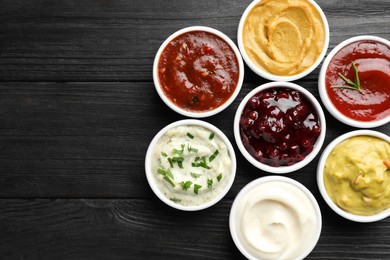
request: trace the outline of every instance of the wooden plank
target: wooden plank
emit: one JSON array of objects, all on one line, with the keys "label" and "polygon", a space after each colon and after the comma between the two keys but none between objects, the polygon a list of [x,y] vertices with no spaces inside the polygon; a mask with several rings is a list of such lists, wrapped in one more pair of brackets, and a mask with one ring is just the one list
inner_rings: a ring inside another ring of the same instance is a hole
[{"label": "wooden plank", "polygon": [[[52,200],[43,199],[27,200],[2,200],[0,205],[0,259],[169,259],[244,259],[232,241],[228,224],[228,217],[232,201],[226,201],[206,210],[195,212],[185,212],[174,210],[156,200],[135,199],[129,200],[62,199]],[[308,259],[339,259],[343,255],[347,259],[390,259],[389,235],[390,231],[390,219],[363,225],[346,221],[326,210],[323,220],[324,224],[320,240]]]},{"label": "wooden plank", "polygon": [[[2,94],[0,98],[0,148],[0,197],[62,197],[66,196],[75,197],[85,196],[110,197],[140,196],[145,194],[146,180],[144,174],[144,158],[148,144],[160,128],[173,121],[176,115],[165,106],[159,98],[152,84],[148,83],[127,84],[123,83],[79,83],[75,84],[55,83],[1,83],[0,88]],[[167,115],[163,118],[161,112]]]},{"label": "wooden plank", "polygon": [[[0,83],[0,119],[0,180],[0,198],[50,197],[149,197],[155,197],[148,187],[144,173],[144,158],[148,145],[156,133],[167,124],[183,118],[168,108],[160,99],[152,83]],[[233,124],[235,110],[242,99],[256,85],[252,83],[245,83],[237,99],[223,112],[215,116],[203,119],[220,128],[232,141],[236,151],[238,166],[236,181],[228,197],[232,198],[246,183],[265,174],[248,163],[239,152],[234,141]],[[317,159],[301,170],[289,176],[303,183],[313,191],[317,190],[315,179]],[[353,129],[338,122],[326,112],[328,126],[325,145],[341,134]],[[317,86],[312,82],[303,82],[302,85],[311,91],[318,99]],[[390,124],[376,129],[386,133],[390,133]]]},{"label": "wooden plank", "polygon": [[[173,210],[159,201],[148,186],[144,173],[144,156],[148,145],[155,133],[168,123],[184,118],[171,111],[159,98],[153,87],[151,69],[154,56],[161,43],[168,35],[181,28],[192,25],[205,25],[220,29],[236,42],[237,25],[242,12],[251,1],[219,0],[190,0],[78,1],[66,0],[54,3],[45,0],[25,1],[1,0],[0,6],[0,161],[0,259],[173,259],[244,259],[229,236],[228,215],[234,198],[242,187],[252,180],[265,175],[246,161],[240,154],[235,144],[238,167],[237,176],[232,189],[221,202],[209,209],[194,213]],[[323,214],[323,229],[318,245],[308,259],[390,259],[390,218],[372,224],[360,224],[347,221],[332,212],[320,196],[315,180],[318,158],[301,170],[287,175],[307,186],[318,200]],[[331,28],[330,48],[348,37],[365,34],[377,35],[389,39],[390,2],[378,0],[317,0],[327,15]],[[244,95],[256,86],[266,82],[246,68],[245,84],[236,101],[221,114],[203,120],[216,124],[233,141],[232,127],[234,112]],[[340,134],[355,129],[341,124],[326,112],[328,128],[325,145]],[[318,98],[317,83],[319,68],[297,83],[303,85]],[[390,124],[375,130],[390,134]]]},{"label": "wooden plank", "polygon": [[[220,30],[237,42],[237,28],[242,13],[251,0],[240,1],[226,0],[211,1],[205,0],[182,1],[178,0],[164,1],[163,6],[156,0],[140,1],[81,1],[76,3],[70,0],[50,5],[43,1],[22,2],[7,0],[0,3],[0,81],[151,81],[152,75],[151,70],[154,56],[162,42],[172,33],[179,29],[194,25],[206,25]],[[389,39],[390,35],[388,28],[390,21],[390,1],[362,0],[339,1],[317,0],[318,4],[323,8],[329,22],[331,31],[330,48],[349,37],[366,34],[376,35]],[[249,71],[245,81],[257,82],[260,78]],[[317,75],[311,74],[309,78],[314,80]]]}]

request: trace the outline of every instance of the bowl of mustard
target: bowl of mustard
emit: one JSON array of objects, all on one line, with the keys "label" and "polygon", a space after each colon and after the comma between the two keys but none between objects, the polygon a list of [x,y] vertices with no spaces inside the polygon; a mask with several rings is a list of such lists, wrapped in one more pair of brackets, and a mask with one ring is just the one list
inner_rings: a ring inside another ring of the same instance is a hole
[{"label": "bowl of mustard", "polygon": [[372,222],[381,220],[390,216],[390,137],[380,132],[372,130],[355,130],[342,135],[331,142],[325,149],[319,161],[317,171],[317,182],[320,192],[324,199],[331,209],[344,218],[357,222]]},{"label": "bowl of mustard", "polygon": [[255,0],[245,10],[240,20],[238,30],[238,45],[243,58],[250,69],[261,77],[275,81],[291,81],[296,80],[305,76],[312,72],[319,64],[325,56],[329,43],[329,26],[325,14],[316,2],[312,0],[298,0],[294,1],[286,0]]}]

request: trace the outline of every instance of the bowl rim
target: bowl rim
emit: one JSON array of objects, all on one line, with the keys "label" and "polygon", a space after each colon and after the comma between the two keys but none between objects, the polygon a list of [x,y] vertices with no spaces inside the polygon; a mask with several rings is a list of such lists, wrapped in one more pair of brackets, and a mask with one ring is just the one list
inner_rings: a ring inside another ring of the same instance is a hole
[{"label": "bowl rim", "polygon": [[[155,88],[158,94],[165,104],[174,111],[184,116],[195,118],[200,118],[209,117],[215,115],[219,113],[228,107],[235,99],[238,95],[242,87],[244,78],[244,64],[240,53],[237,47],[233,41],[225,34],[218,30],[207,26],[191,26],[180,29],[172,34],[162,43],[157,52],[154,59],[153,66],[153,80]],[[234,53],[236,57],[239,69],[239,75],[236,87],[232,94],[226,102],[214,109],[209,111],[199,112],[188,111],[181,108],[173,103],[164,93],[161,87],[158,74],[158,63],[161,55],[167,45],[174,39],[180,35],[194,31],[202,31],[210,33],[215,35],[219,37],[223,40],[230,46]]]},{"label": "bowl rim", "polygon": [[[208,208],[212,206],[218,202],[228,193],[232,186],[235,179],[237,165],[235,153],[233,147],[231,143],[225,134],[218,128],[212,124],[198,119],[183,119],[171,123],[166,126],[159,131],[154,137],[150,143],[147,150],[145,157],[145,171],[147,180],[150,187],[156,196],[163,202],[169,206],[179,210],[186,211],[197,211],[202,210]],[[187,126],[189,125],[198,126],[203,127],[214,132],[226,145],[231,159],[232,164],[231,167],[230,178],[227,184],[218,195],[211,200],[205,203],[199,205],[191,206],[185,206],[174,202],[166,197],[161,191],[158,187],[155,181],[153,174],[151,170],[151,160],[152,154],[156,144],[160,139],[168,130],[181,126]]]},{"label": "bowl rim", "polygon": [[333,202],[326,191],[323,179],[324,177],[324,168],[326,160],[333,149],[339,144],[343,141],[352,137],[359,136],[369,136],[376,137],[380,139],[384,140],[390,143],[390,136],[374,130],[362,129],[358,130],[354,130],[346,133],[338,137],[331,141],[325,149],[320,157],[317,168],[317,185],[322,196],[325,201],[330,208],[336,213],[342,217],[351,221],[364,223],[373,222],[381,220],[390,216],[390,208],[379,213],[372,215],[368,216],[353,214],[346,211],[342,209]]},{"label": "bowl rim", "polygon": [[360,36],[355,36],[347,39],[341,42],[332,49],[325,59],[320,70],[318,81],[318,89],[320,96],[322,102],[329,113],[335,118],[339,121],[350,126],[361,128],[373,128],[381,126],[390,122],[390,115],[387,117],[379,120],[369,121],[368,122],[355,120],[346,116],[342,113],[334,106],[329,97],[327,92],[326,83],[325,85],[326,72],[329,65],[335,54],[337,54],[341,49],[350,44],[358,41],[367,40],[377,41],[390,47],[390,41],[380,37],[371,35],[362,35]]},{"label": "bowl rim", "polygon": [[309,68],[298,74],[287,76],[276,75],[259,68],[254,64],[246,53],[243,41],[242,34],[243,29],[245,21],[248,15],[253,8],[259,3],[264,0],[253,0],[247,7],[241,17],[239,22],[237,34],[237,40],[238,46],[244,61],[251,70],[256,74],[266,79],[273,81],[294,81],[302,78],[306,76],[312,72],[317,68],[324,58],[329,47],[330,35],[329,23],[321,7],[313,0],[306,0],[316,8],[320,15],[324,24],[325,36],[323,49],[315,62]]},{"label": "bowl rim", "polygon": [[318,220],[317,225],[316,235],[309,247],[297,258],[299,259],[303,259],[310,254],[317,244],[321,234],[322,228],[322,214],[318,203],[316,199],[309,189],[299,182],[291,178],[283,176],[267,176],[263,177],[260,177],[250,182],[243,187],[239,192],[234,200],[230,210],[229,221],[229,227],[232,238],[236,246],[243,255],[249,259],[257,259],[245,249],[238,237],[235,223],[237,208],[245,194],[257,186],[265,183],[272,182],[283,182],[296,187],[302,191],[312,204],[316,214]]},{"label": "bowl rim", "polygon": [[[246,95],[240,103],[236,111],[235,118],[234,116],[233,130],[236,143],[242,155],[254,166],[259,169],[270,173],[283,174],[288,173],[299,170],[311,162],[317,155],[321,149],[325,139],[326,131],[326,119],[323,111],[321,106],[315,97],[307,90],[301,86],[294,83],[288,82],[270,82],[261,85],[255,88]],[[250,98],[255,94],[261,91],[265,90],[271,88],[288,88],[296,90],[303,94],[312,105],[318,115],[321,126],[321,132],[317,139],[317,140],[313,147],[313,151],[311,152],[301,161],[289,166],[282,166],[276,167],[265,164],[258,161],[250,154],[244,146],[241,139],[240,130],[240,119],[245,106]]]}]

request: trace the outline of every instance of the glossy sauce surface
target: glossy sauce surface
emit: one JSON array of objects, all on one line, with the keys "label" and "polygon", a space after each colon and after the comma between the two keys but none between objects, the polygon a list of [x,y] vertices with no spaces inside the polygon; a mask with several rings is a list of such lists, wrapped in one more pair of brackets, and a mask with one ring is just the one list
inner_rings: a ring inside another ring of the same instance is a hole
[{"label": "glossy sauce surface", "polygon": [[244,248],[254,257],[248,259],[300,259],[305,250],[310,247],[317,237],[319,219],[315,207],[307,195],[302,190],[295,186],[285,182],[279,181],[272,181],[263,183],[253,187],[244,195],[240,199],[236,210],[235,225],[238,237]]},{"label": "glossy sauce surface", "polygon": [[170,42],[163,51],[159,60],[158,69],[159,79],[165,94],[170,100],[178,106],[188,111],[197,112],[202,112],[214,109],[222,105],[230,98],[237,86],[239,75],[239,67],[236,55],[228,43],[218,36],[211,33],[200,31],[195,31],[181,34]]},{"label": "glossy sauce surface", "polygon": [[[338,110],[346,116],[352,119],[360,121],[373,121],[382,119],[390,115],[390,47],[375,41],[358,41],[346,46],[337,53],[331,61],[327,69],[325,82],[326,82],[327,93],[331,101]],[[339,77],[338,73],[342,74],[353,81],[355,80],[355,73],[352,66],[352,61],[356,64],[361,85],[361,94],[359,91],[347,89],[339,89],[331,88],[331,86],[342,85],[348,85]]]},{"label": "glossy sauce surface", "polygon": [[385,164],[390,161],[390,143],[385,140],[370,136],[366,136],[362,135],[349,138],[338,144],[330,153],[326,161],[324,168],[324,184],[327,192],[332,201],[344,210],[353,214],[367,216],[379,213],[390,208],[390,167]]},{"label": "glossy sauce surface", "polygon": [[295,90],[284,88],[274,88],[261,91],[250,98],[241,115],[240,124],[240,132],[242,141],[244,146],[251,155],[257,160],[271,166],[284,166],[294,164],[302,160],[313,150],[313,146],[321,132],[321,127],[317,113],[311,103],[299,92]]}]

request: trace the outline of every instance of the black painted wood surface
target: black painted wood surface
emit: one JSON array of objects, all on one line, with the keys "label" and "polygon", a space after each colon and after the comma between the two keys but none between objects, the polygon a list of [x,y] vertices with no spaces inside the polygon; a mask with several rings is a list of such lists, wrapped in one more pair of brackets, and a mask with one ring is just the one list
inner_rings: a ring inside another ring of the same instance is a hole
[{"label": "black painted wood surface", "polygon": [[[239,19],[250,0],[195,0],[75,1],[71,0],[57,1],[40,0],[28,1],[0,0],[0,255],[0,259],[242,259],[230,236],[228,222],[230,207],[239,190],[249,182],[267,174],[251,166],[242,156],[233,142],[238,162],[237,176],[232,189],[220,203],[203,211],[190,213],[174,210],[159,201],[148,186],[144,171],[144,158],[147,147],[154,135],[164,126],[183,117],[170,110],[158,97],[152,81],[152,65],[155,53],[164,39],[177,30],[190,25],[205,25],[221,30],[235,41]],[[390,219],[368,224],[355,223],[343,219],[331,211],[320,196],[316,183],[317,158],[303,169],[288,175],[310,189],[319,202],[323,215],[323,230],[318,244],[307,259],[390,259]],[[318,0],[328,19],[331,34],[328,52],[341,41],[353,36],[368,34],[390,39],[390,1],[374,0]],[[251,89],[267,81],[257,76],[246,67],[245,83],[236,101],[222,113],[203,120],[215,124],[233,141],[232,125],[235,110],[242,99]],[[354,129],[338,122],[325,111],[328,127],[324,146],[341,134]],[[295,82],[309,89],[318,99],[317,82],[319,67],[313,73]],[[375,129],[390,135],[390,124]]]}]

